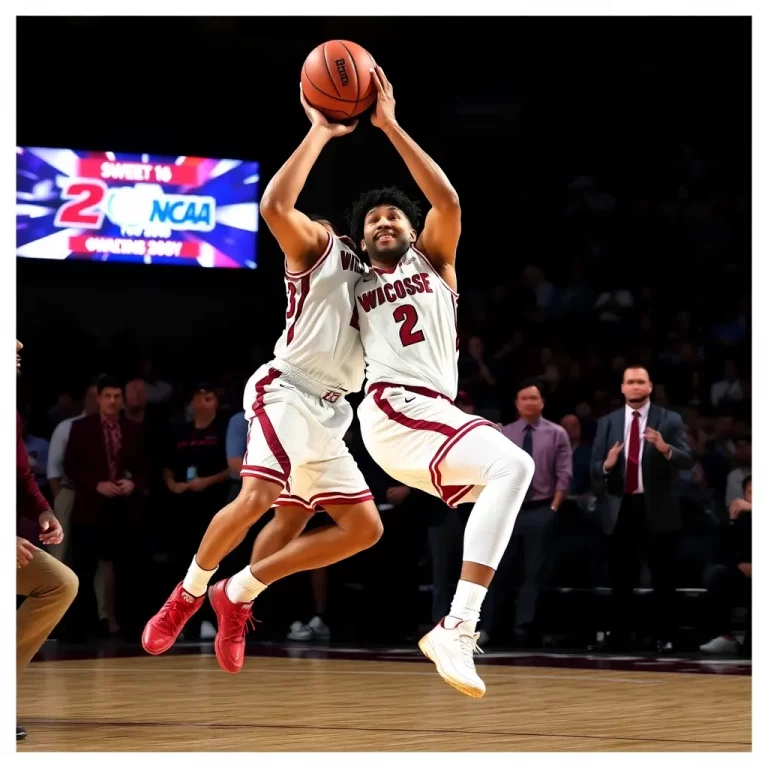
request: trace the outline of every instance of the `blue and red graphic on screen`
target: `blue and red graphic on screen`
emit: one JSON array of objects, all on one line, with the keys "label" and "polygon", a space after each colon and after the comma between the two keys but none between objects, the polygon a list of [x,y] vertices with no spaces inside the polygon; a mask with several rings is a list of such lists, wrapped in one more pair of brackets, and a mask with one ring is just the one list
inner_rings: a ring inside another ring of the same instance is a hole
[{"label": "blue and red graphic on screen", "polygon": [[259,172],[258,162],[190,157],[162,157],[146,154],[80,151],[68,149],[17,147],[17,257],[62,260],[71,259],[226,268],[256,268]]}]

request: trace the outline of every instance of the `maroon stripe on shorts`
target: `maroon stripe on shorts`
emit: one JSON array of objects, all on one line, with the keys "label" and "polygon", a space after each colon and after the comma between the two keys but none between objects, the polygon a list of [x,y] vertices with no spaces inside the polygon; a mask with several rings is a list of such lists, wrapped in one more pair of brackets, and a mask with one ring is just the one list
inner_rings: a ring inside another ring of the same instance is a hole
[{"label": "maroon stripe on shorts", "polygon": [[268,446],[281,468],[283,480],[287,482],[291,471],[290,461],[263,406],[263,399],[266,387],[281,375],[280,371],[270,368],[268,374],[256,382],[255,386],[256,394],[253,406],[254,416],[258,421]]}]

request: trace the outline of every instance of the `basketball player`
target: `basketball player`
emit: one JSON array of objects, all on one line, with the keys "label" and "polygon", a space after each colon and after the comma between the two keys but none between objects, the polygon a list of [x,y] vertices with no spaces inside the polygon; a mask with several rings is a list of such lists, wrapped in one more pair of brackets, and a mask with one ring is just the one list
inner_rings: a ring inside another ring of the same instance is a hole
[{"label": "basketball player", "polygon": [[[261,213],[285,255],[287,301],[286,328],[275,346],[275,359],[255,372],[246,387],[243,406],[249,423],[247,446],[242,468],[243,486],[237,498],[214,516],[186,575],[156,616],[146,624],[141,643],[147,652],[158,655],[172,646],[187,620],[201,607],[209,581],[223,558],[241,541],[250,526],[275,504],[277,516],[263,530],[259,562],[216,584],[207,592],[219,624],[214,646],[219,663],[227,672],[239,672],[243,665],[246,625],[252,614],[252,601],[274,581],[296,572],[329,565],[375,544],[382,532],[381,520],[366,482],[342,439],[354,415],[345,394],[360,390],[365,368],[354,306],[354,285],[367,268],[330,230],[297,210],[295,203],[321,150],[333,138],[350,133],[356,125],[331,124],[301,98],[311,124],[308,134],[267,186],[260,205]],[[321,505],[336,523],[296,538],[314,509]]]},{"label": "basketball player", "polygon": [[449,614],[418,643],[421,649],[449,684],[471,697],[483,697],[486,687],[474,668],[473,653],[477,648],[475,630],[482,601],[510,538],[516,518],[533,475],[534,464],[530,456],[504,437],[490,421],[467,414],[452,404],[457,392],[457,283],[454,265],[461,226],[459,198],[442,170],[401,128],[395,119],[393,89],[378,65],[373,72],[379,96],[370,121],[384,132],[400,154],[431,207],[419,236],[419,208],[396,188],[380,189],[363,194],[351,213],[351,235],[369,257],[373,270],[359,281],[355,290],[366,365],[367,393],[358,410],[363,440],[370,454],[386,473],[405,484],[440,497],[452,507],[461,502],[476,501],[465,530],[462,571]]}]

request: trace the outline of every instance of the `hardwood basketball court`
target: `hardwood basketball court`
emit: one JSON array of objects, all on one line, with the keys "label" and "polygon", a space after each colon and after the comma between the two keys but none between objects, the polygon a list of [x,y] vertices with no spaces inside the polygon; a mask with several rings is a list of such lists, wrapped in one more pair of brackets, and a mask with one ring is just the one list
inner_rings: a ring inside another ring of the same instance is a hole
[{"label": "hardwood basketball court", "polygon": [[29,738],[18,745],[18,751],[677,751],[751,751],[751,677],[747,674],[706,674],[549,666],[504,666],[505,660],[491,657],[477,666],[489,689],[484,699],[473,700],[455,691],[439,678],[432,664],[409,651],[391,654],[395,660],[355,660],[353,653],[342,659],[317,651],[282,651],[284,658],[249,656],[239,676],[223,673],[210,653],[33,662],[18,684],[18,721],[28,727]]}]

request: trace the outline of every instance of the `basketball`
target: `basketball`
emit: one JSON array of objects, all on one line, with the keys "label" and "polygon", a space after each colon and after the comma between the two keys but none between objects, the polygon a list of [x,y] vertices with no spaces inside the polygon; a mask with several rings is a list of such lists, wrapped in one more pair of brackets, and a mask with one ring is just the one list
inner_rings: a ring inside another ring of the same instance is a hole
[{"label": "basketball", "polygon": [[376,64],[369,52],[354,42],[343,40],[330,40],[316,47],[307,57],[303,65],[301,75],[301,84],[306,101],[325,115],[329,120],[342,121],[359,116],[375,102],[377,91],[370,70]]}]

